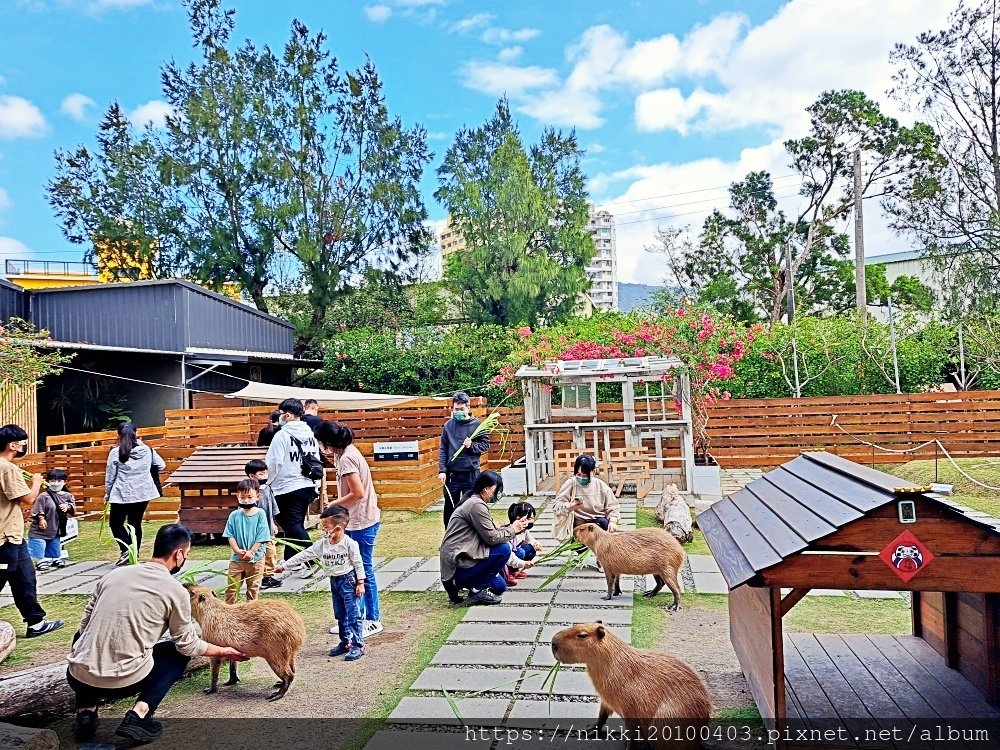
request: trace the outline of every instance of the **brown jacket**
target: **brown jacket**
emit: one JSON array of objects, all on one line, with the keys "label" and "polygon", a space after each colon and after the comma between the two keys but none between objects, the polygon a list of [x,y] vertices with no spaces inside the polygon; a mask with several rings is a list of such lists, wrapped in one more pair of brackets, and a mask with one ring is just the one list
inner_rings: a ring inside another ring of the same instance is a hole
[{"label": "brown jacket", "polygon": [[459,568],[470,568],[477,562],[490,556],[490,548],[504,542],[513,542],[514,530],[508,525],[498,527],[489,511],[487,504],[477,495],[471,495],[459,505],[451,517],[440,547],[440,557],[441,579],[445,581],[452,579]]}]

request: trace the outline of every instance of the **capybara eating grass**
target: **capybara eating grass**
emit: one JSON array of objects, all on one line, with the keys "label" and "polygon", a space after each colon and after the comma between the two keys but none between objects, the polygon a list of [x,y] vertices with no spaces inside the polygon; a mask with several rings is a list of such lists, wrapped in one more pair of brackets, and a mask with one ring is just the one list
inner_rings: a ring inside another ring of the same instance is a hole
[{"label": "capybara eating grass", "polygon": [[[229,605],[217,598],[209,588],[193,584],[186,584],[191,600],[192,615],[201,627],[204,639],[211,643],[235,648],[250,657],[262,657],[280,680],[275,686],[277,690],[269,696],[268,700],[283,699],[295,678],[295,659],[306,638],[305,624],[301,616],[291,605],[281,599],[257,600]],[[211,686],[205,690],[206,694],[214,693],[217,689],[221,659],[212,658],[211,663]],[[232,685],[239,682],[235,661],[230,660],[230,678],[224,685]]]},{"label": "capybara eating grass", "polygon": [[613,595],[620,594],[619,577],[624,574],[637,575],[652,574],[656,585],[643,594],[648,597],[655,596],[665,584],[674,595],[673,603],[666,608],[672,611],[680,608],[679,572],[685,558],[685,553],[679,542],[670,534],[662,529],[648,528],[630,531],[607,532],[593,522],[576,526],[574,533],[577,540],[587,546],[595,555],[605,574],[608,587],[608,595],[603,599],[611,599]]}]

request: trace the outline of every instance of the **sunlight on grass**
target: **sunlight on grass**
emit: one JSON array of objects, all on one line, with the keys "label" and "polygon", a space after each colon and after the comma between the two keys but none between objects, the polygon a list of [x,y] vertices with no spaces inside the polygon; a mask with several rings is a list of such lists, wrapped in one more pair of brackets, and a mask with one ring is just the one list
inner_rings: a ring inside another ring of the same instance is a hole
[{"label": "sunlight on grass", "polygon": [[[682,545],[687,555],[710,555],[711,552],[700,530],[694,529],[692,542]],[[662,528],[662,524],[656,519],[654,509],[645,507],[638,507],[636,514],[636,528],[649,528],[651,527]]]},{"label": "sunlight on grass", "polygon": [[[1000,518],[1000,493],[979,486],[962,476],[942,454],[935,467],[935,460],[922,460],[899,464],[877,466],[880,470],[919,485],[941,482],[954,485],[954,494],[949,499]],[[968,458],[956,459],[956,463],[970,476],[985,484],[1000,488],[1000,459],[980,458]]]}]

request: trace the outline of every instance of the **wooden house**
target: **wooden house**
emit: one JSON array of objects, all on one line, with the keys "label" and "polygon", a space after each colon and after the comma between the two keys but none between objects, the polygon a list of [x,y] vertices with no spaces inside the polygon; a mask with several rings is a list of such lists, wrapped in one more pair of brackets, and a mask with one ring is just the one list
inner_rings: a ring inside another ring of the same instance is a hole
[{"label": "wooden house", "polygon": [[[1000,521],[909,485],[906,481],[827,453],[804,453],[701,512],[697,520],[728,584],[731,638],[759,711],[770,726],[827,729],[838,722],[847,723],[850,734],[878,747],[914,747],[889,735],[873,736],[872,731],[952,720],[972,729],[1000,719],[1000,669],[997,659],[1000,642]],[[785,633],[782,620],[810,589],[887,590],[911,592],[912,634],[892,635]],[[799,745],[793,732],[784,746],[825,746],[822,741]]]}]

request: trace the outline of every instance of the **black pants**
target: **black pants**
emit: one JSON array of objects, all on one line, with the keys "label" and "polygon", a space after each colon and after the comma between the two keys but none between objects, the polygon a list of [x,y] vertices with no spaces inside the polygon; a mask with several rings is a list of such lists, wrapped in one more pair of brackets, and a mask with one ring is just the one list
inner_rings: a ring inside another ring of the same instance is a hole
[{"label": "black pants", "polygon": [[[308,546],[312,543],[304,526],[304,522],[310,505],[316,497],[316,490],[312,487],[305,487],[289,493],[274,496],[279,512],[276,520],[281,526],[283,537],[293,541],[301,541],[302,545]],[[284,545],[283,559],[288,560],[300,550],[294,549],[288,545]]]},{"label": "black pants", "polygon": [[76,710],[97,706],[102,702],[109,702],[132,696],[137,694],[137,700],[147,703],[152,714],[171,688],[184,674],[190,658],[179,653],[171,640],[155,644],[152,650],[153,664],[152,671],[142,680],[129,686],[112,689],[95,688],[76,679],[67,670],[67,680],[75,695]]},{"label": "black pants", "polygon": [[447,471],[446,476],[446,481],[443,493],[444,497],[444,509],[443,520],[446,529],[454,511],[461,502],[463,496],[472,489],[480,474],[480,470],[469,470],[467,471]]},{"label": "black pants", "polygon": [[0,593],[10,583],[11,592],[16,606],[25,622],[30,626],[43,621],[46,613],[37,600],[35,571],[25,543],[15,544],[7,542],[0,545]]},{"label": "black pants", "polygon": [[129,503],[110,503],[109,526],[112,534],[119,546],[122,554],[125,554],[130,543],[131,539],[125,527],[126,522],[134,528],[137,552],[141,546],[142,540],[142,521],[149,501]]}]

